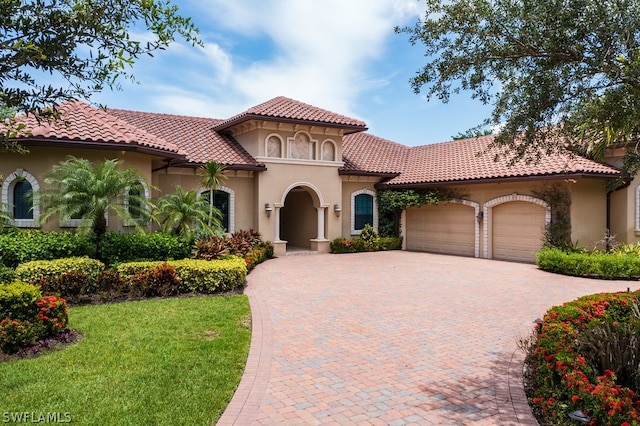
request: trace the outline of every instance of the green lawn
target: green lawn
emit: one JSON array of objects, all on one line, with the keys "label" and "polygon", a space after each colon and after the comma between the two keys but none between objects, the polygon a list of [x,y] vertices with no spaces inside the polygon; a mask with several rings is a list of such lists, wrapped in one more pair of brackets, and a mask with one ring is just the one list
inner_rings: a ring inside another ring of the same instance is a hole
[{"label": "green lawn", "polygon": [[64,349],[35,358],[0,363],[0,412],[69,413],[74,424],[92,425],[212,425],[223,412],[240,380],[248,352],[250,339],[250,309],[245,295],[161,299],[70,308],[70,327],[85,334],[82,341]]}]

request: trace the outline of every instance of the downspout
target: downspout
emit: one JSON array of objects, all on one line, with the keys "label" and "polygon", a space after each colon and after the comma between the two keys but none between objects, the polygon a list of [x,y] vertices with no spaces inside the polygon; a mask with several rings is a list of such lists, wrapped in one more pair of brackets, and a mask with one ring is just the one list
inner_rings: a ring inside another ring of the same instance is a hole
[{"label": "downspout", "polygon": [[633,179],[629,177],[624,177],[621,183],[618,183],[618,185],[612,189],[607,190],[606,197],[606,226],[605,245],[605,249],[608,253],[611,249],[611,242],[610,244],[611,237],[611,233],[610,229],[611,223],[611,194],[618,191],[629,187]]}]

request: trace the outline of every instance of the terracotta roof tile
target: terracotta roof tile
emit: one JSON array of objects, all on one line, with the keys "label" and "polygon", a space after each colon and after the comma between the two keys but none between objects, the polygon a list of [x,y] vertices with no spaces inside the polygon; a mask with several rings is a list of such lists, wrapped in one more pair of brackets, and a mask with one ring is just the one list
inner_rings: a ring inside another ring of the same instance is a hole
[{"label": "terracotta roof tile", "polygon": [[363,132],[346,135],[343,139],[343,147],[342,152],[344,164],[341,170],[345,173],[397,174],[401,172],[410,149],[409,147]]},{"label": "terracotta roof tile", "polygon": [[162,114],[113,109],[107,111],[132,125],[145,130],[151,133],[161,135],[166,139],[180,146],[185,153],[188,161],[196,163],[205,163],[212,160],[228,165],[241,165],[258,166],[257,161],[232,137],[218,133],[213,128],[223,120],[216,119]]},{"label": "terracotta roof tile", "polygon": [[253,119],[262,119],[283,121],[306,122],[321,124],[326,126],[350,129],[357,131],[366,130],[366,123],[362,121],[326,110],[301,102],[284,97],[277,97],[251,108],[216,125],[216,130],[222,130],[239,123]]},{"label": "terracotta roof tile", "polygon": [[527,177],[532,176],[546,176],[566,174],[586,174],[614,176],[620,174],[617,169],[576,155],[562,154],[550,156],[543,156],[538,163],[530,164],[519,162],[512,166],[508,166],[505,161],[494,161],[494,156],[490,153],[478,155],[486,150],[489,143],[493,140],[493,136],[482,137],[460,140],[411,148],[402,174],[390,180],[388,185],[399,185],[429,183],[464,182],[489,179]]},{"label": "terracotta roof tile", "polygon": [[67,101],[58,106],[61,115],[59,120],[51,121],[44,119],[38,121],[34,115],[22,116],[17,118],[18,122],[25,124],[30,134],[20,134],[19,138],[30,138],[47,139],[53,141],[71,141],[113,144],[119,146],[137,146],[145,148],[150,148],[176,154],[183,154],[182,150],[175,144],[128,123],[112,115],[101,109],[96,108],[79,101]]}]

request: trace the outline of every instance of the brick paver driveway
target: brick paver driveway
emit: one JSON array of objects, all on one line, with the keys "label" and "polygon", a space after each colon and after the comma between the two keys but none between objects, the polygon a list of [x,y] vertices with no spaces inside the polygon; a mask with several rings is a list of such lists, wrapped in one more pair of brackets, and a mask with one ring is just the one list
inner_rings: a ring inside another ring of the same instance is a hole
[{"label": "brick paver driveway", "polygon": [[522,368],[522,356],[515,343],[532,329],[532,322],[550,307],[589,293],[635,289],[639,285],[634,282],[589,280],[544,273],[532,265],[428,254],[396,251],[342,255],[289,256],[271,260],[250,273],[247,290],[253,311],[253,333],[251,351],[242,382],[219,424],[389,424],[502,425],[535,424],[528,410],[518,375]]}]

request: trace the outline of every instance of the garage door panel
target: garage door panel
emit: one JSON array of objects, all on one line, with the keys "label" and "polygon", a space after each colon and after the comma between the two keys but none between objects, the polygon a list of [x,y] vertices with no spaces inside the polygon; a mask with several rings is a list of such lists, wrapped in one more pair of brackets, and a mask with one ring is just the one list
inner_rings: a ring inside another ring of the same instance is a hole
[{"label": "garage door panel", "polygon": [[465,205],[454,203],[448,203],[435,206],[426,206],[407,209],[406,226],[407,249],[412,250],[448,254],[475,256],[475,212],[473,208]]},{"label": "garage door panel", "polygon": [[545,208],[537,204],[521,201],[517,201],[497,205],[492,210],[492,257],[496,259],[530,262],[535,262],[535,254],[542,246],[546,220],[546,212]]}]

